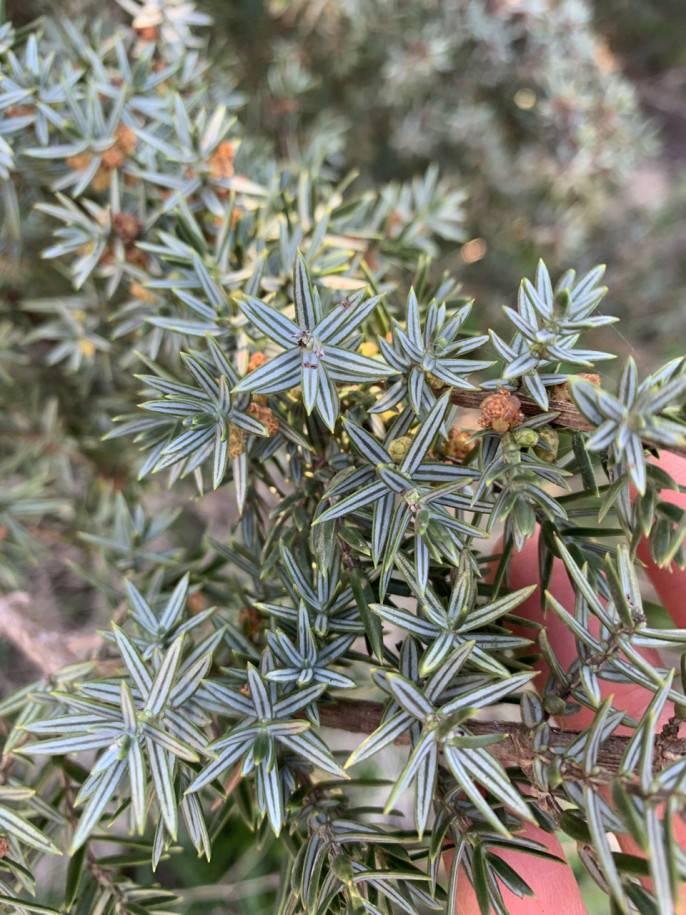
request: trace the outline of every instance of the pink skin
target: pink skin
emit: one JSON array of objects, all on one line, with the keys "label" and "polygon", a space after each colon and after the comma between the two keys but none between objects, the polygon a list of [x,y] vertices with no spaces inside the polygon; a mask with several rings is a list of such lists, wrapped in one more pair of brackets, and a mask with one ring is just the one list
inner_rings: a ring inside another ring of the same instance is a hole
[{"label": "pink skin", "polygon": [[[550,862],[517,852],[506,852],[501,855],[522,877],[536,893],[535,898],[519,898],[501,886],[505,903],[511,915],[546,915],[563,911],[566,915],[583,915],[587,910],[570,867],[565,864]],[[648,543],[643,541],[637,555],[646,565],[646,571],[663,604],[678,627],[686,627],[686,574],[675,568],[671,571],[657,568],[650,558]],[[574,636],[551,609],[544,618],[540,604],[540,590],[516,610],[518,615],[545,625],[550,642],[563,667],[567,668],[576,657]],[[652,695],[640,686],[608,683],[600,680],[603,699],[613,694],[615,707],[625,709],[633,718],[640,718]],[[512,564],[509,583],[512,588],[520,588],[532,583],[532,570],[536,570],[538,586],[537,537],[533,537]],[[566,609],[574,611],[574,592],[561,562],[555,560],[549,590]],[[467,878],[463,873],[456,912],[460,915],[478,915],[479,909],[475,894]],[[667,453],[660,461],[661,466],[681,485],[686,485],[686,460]],[[558,839],[529,824],[523,834],[539,841],[551,852],[564,858]],[[594,717],[590,710],[583,709],[574,715],[564,718],[564,727],[581,730],[588,726]],[[619,835],[617,840],[624,852],[639,855],[643,854],[627,835]],[[674,824],[675,839],[686,849],[686,823],[678,817]],[[662,498],[686,508],[686,495],[665,490]],[[686,887],[682,887],[676,912],[686,915]],[[535,681],[541,686],[548,672],[546,662],[540,661],[535,665],[542,673]],[[660,718],[658,729],[673,713],[672,703],[667,703]],[[652,663],[660,664],[657,651],[642,650],[643,655]],[[521,627],[521,633],[536,640],[536,630]],[[452,851],[446,854],[446,866],[450,866]],[[615,733],[630,733],[630,729],[620,728]]]},{"label": "pink skin", "polygon": [[[527,824],[521,834],[544,845],[548,851],[562,859],[559,863],[545,860],[527,854],[497,849],[498,855],[517,871],[535,893],[535,897],[520,898],[501,885],[503,900],[510,915],[589,915],[572,870],[564,861],[564,854],[558,839],[533,825]],[[465,873],[461,870],[456,910],[457,915],[479,915],[479,907],[474,890]],[[453,855],[452,851],[445,854],[445,865],[449,870]]]}]

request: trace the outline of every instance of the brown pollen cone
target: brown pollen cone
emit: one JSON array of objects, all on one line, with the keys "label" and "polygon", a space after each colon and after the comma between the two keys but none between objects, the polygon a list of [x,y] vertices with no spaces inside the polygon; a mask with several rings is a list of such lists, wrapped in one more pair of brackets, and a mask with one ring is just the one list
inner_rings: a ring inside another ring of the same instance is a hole
[{"label": "brown pollen cone", "polygon": [[444,447],[444,454],[448,457],[460,462],[464,460],[474,448],[476,443],[468,441],[472,434],[469,430],[462,429],[459,425],[454,425],[449,429],[447,440]]},{"label": "brown pollen cone", "polygon": [[263,365],[267,359],[266,355],[262,352],[259,351],[252,354],[248,363],[246,374],[251,372]]},{"label": "brown pollen cone", "polygon": [[209,158],[208,163],[211,177],[216,180],[221,180],[231,177],[234,173],[234,168],[233,163],[235,152],[234,144],[229,141],[223,141]]},{"label": "brown pollen cone", "polygon": [[[572,404],[573,402],[569,387],[569,382],[565,382],[554,387],[552,391],[552,399]],[[600,386],[600,376],[596,374],[582,373],[572,377],[582,378],[597,386]]]},{"label": "brown pollen cone", "polygon": [[279,419],[274,415],[269,407],[260,403],[252,402],[248,407],[247,412],[267,427],[269,437],[272,437],[278,433],[279,429]]},{"label": "brown pollen cone", "polygon": [[521,410],[521,402],[518,397],[502,387],[497,393],[487,396],[481,404],[481,416],[478,423],[485,428],[490,427],[498,433],[503,433],[524,422],[524,415]]}]

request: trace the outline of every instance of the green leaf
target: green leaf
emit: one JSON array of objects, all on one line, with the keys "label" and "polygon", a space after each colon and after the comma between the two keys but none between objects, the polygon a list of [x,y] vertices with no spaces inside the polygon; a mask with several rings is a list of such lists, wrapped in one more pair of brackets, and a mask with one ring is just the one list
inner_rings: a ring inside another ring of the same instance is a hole
[{"label": "green leaf", "polygon": [[15,911],[20,910],[36,913],[36,915],[60,915],[60,911],[49,906],[42,905],[21,899],[17,897],[0,894],[0,902],[4,905],[11,905]]},{"label": "green leaf", "polygon": [[[661,820],[657,808],[653,805],[649,805],[645,812],[645,820],[647,829],[648,847],[648,860],[656,898],[660,915],[669,915],[673,912],[672,881],[670,874],[672,868],[677,869],[676,861],[670,863],[667,850],[669,846],[665,839],[664,829],[665,825]],[[671,824],[667,824],[668,829],[672,828]]]},{"label": "green leaf", "polygon": [[576,406],[585,418],[595,425],[600,425],[606,418],[597,405],[597,386],[586,380],[577,377],[573,377],[570,386],[570,392]]},{"label": "green leaf", "polygon": [[181,801],[181,807],[191,840],[199,855],[203,853],[208,861],[211,859],[211,843],[202,808],[197,798],[193,795],[186,794]]},{"label": "green leaf", "polygon": [[146,738],[146,745],[152,778],[158,802],[164,823],[171,836],[175,841],[178,827],[178,805],[174,788],[174,756],[150,738]]},{"label": "green leaf", "polygon": [[352,513],[372,504],[387,492],[385,484],[379,481],[370,484],[344,498],[323,512],[314,519],[313,524],[317,524]]},{"label": "green leaf", "polygon": [[422,721],[433,712],[433,706],[425,697],[420,689],[400,674],[389,672],[384,679],[390,693],[405,711]]},{"label": "green leaf", "polygon": [[65,891],[65,906],[68,912],[71,909],[77,897],[82,877],[85,869],[84,864],[87,848],[84,844],[71,857],[67,871]]},{"label": "green leaf", "polygon": [[312,288],[306,263],[302,253],[298,250],[293,271],[293,282],[296,313],[296,319],[300,329],[312,332],[320,319]]},{"label": "green leaf", "polygon": [[295,323],[265,303],[258,299],[249,296],[238,300],[239,306],[248,319],[264,334],[286,349],[292,350],[298,337],[300,329]]},{"label": "green leaf", "polygon": [[534,671],[527,671],[513,675],[509,678],[494,682],[465,692],[456,699],[443,706],[442,710],[444,714],[449,714],[462,708],[478,708],[494,704],[503,697],[517,691],[526,685],[538,674]]},{"label": "green leaf", "polygon": [[179,581],[167,603],[159,623],[159,628],[161,632],[169,632],[176,625],[180,618],[187,598],[189,579],[189,575],[187,572]]},{"label": "green leaf", "polygon": [[318,365],[319,365],[317,353],[304,351],[302,355],[301,372],[301,386],[304,406],[308,415],[310,415],[315,405],[317,399],[319,372]]},{"label": "green leaf", "polygon": [[191,746],[152,722],[148,721],[143,726],[143,733],[157,744],[157,745],[173,755],[190,762],[196,762],[199,758],[198,754]]},{"label": "green leaf", "polygon": [[485,857],[488,863],[511,891],[522,897],[527,896],[534,897],[536,894],[529,886],[510,865],[497,855],[487,850]]},{"label": "green leaf", "polygon": [[164,657],[149,691],[144,708],[144,712],[151,716],[157,716],[167,703],[170,696],[183,648],[185,634],[181,633],[173,642]]},{"label": "green leaf", "polygon": [[145,696],[147,696],[152,686],[152,679],[144,663],[140,654],[128,638],[122,629],[113,623],[114,636],[121,656],[139,691]]},{"label": "green leaf", "polygon": [[321,362],[317,366],[318,379],[317,383],[316,406],[320,416],[329,430],[333,432],[339,414],[340,406],[338,392],[334,384],[328,376]]},{"label": "green leaf", "polygon": [[315,329],[315,335],[325,344],[340,346],[349,335],[365,320],[379,304],[382,296],[378,295],[364,300],[365,288],[349,295],[342,302],[332,308],[329,312],[319,323]]},{"label": "green leaf", "polygon": [[263,763],[257,767],[258,793],[263,799],[264,808],[268,816],[270,824],[275,835],[279,835],[283,824],[285,815],[283,798],[278,768],[274,766],[270,769]]},{"label": "green leaf", "polygon": [[348,779],[349,775],[334,760],[328,748],[322,743],[317,741],[312,733],[306,733],[283,735],[278,737],[279,741],[291,749],[298,755],[335,777]]},{"label": "green leaf", "polygon": [[[373,593],[366,580],[363,580],[361,572],[356,569],[351,572],[350,582],[353,593],[367,637],[374,653],[379,661],[383,660],[384,649],[382,628],[377,615],[372,612]],[[338,535],[342,536],[343,530]]]},{"label": "green leaf", "polygon": [[627,902],[623,887],[618,873],[607,837],[605,825],[602,816],[602,810],[599,797],[590,786],[584,784],[583,791],[584,806],[593,847],[604,876],[616,901],[624,911],[627,907]]},{"label": "green leaf", "polygon": [[353,445],[363,458],[370,461],[374,466],[392,463],[391,457],[386,448],[379,441],[360,425],[346,418],[343,421],[345,429]]},{"label": "green leaf", "polygon": [[249,664],[247,668],[248,685],[250,692],[250,697],[255,707],[255,712],[258,719],[268,720],[272,718],[273,713],[268,691],[260,675],[253,665]]},{"label": "green leaf", "polygon": [[322,357],[327,373],[332,380],[341,383],[360,384],[383,380],[390,375],[394,374],[394,370],[383,362],[375,358],[363,356],[357,353],[326,343]]},{"label": "green leaf", "polygon": [[412,718],[407,712],[401,711],[388,718],[380,727],[366,738],[362,742],[349,757],[345,764],[345,769],[379,752],[383,747],[393,743],[403,734],[407,732],[410,726]]},{"label": "green leaf", "polygon": [[128,755],[129,779],[133,818],[138,834],[142,834],[144,830],[146,814],[147,786],[145,763],[140,745],[137,740],[133,740],[129,748]]},{"label": "green leaf", "polygon": [[[22,753],[33,755],[59,755],[70,753],[86,752],[110,746],[120,735],[120,731],[109,729],[101,729],[100,733],[73,735],[23,745],[20,749]],[[0,820],[2,815],[0,811]]]},{"label": "green leaf", "polygon": [[406,455],[400,467],[401,472],[410,475],[414,474],[425,457],[443,422],[449,401],[449,392],[446,392],[434,405],[419,428]]},{"label": "green leaf", "polygon": [[62,854],[58,847],[43,833],[27,820],[3,806],[0,806],[0,829],[14,837],[18,841],[37,849],[45,854]]},{"label": "green leaf", "polygon": [[264,394],[277,393],[291,389],[301,383],[302,351],[298,348],[290,348],[248,374],[233,388],[233,393],[248,391]]},{"label": "green leaf", "polygon": [[70,850],[70,855],[80,848],[99,823],[105,809],[118,787],[127,767],[126,761],[118,760],[101,774],[86,806],[82,812],[72,839]]}]

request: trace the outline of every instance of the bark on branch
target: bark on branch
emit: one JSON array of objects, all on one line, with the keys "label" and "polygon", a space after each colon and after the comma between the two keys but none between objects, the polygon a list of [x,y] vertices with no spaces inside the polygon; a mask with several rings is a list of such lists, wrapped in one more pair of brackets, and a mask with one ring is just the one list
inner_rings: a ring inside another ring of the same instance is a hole
[{"label": "bark on branch", "polygon": [[67,633],[48,628],[39,621],[33,618],[31,612],[32,599],[28,593],[19,591],[0,596],[0,637],[13,645],[46,676],[50,676],[60,668],[91,656],[102,644],[102,639],[91,630],[87,632],[77,631]]},{"label": "bark on branch", "polygon": [[[9,641],[37,666],[46,677],[55,673],[61,666],[96,657],[103,647],[103,640],[95,633],[77,632],[69,634],[44,627],[29,616],[30,596],[23,591],[0,597],[0,638]],[[468,720],[464,724],[474,735],[495,734],[506,735],[501,741],[490,746],[489,750],[504,766],[517,766],[526,771],[542,753],[534,747],[531,729],[515,722]],[[359,734],[370,734],[381,724],[383,709],[381,704],[367,701],[346,700],[319,707],[322,726]],[[618,771],[629,737],[611,736],[602,745],[597,760],[599,771],[591,777],[597,783],[608,783]],[[686,754],[686,739],[677,738],[678,722],[675,728],[665,730],[655,737],[654,770],[659,771],[671,762]],[[578,735],[577,731],[551,728],[551,744],[556,747],[567,747]],[[101,659],[98,672],[104,677],[114,674],[113,661]],[[574,765],[568,761],[567,770],[573,775]],[[408,743],[408,736],[404,735],[396,742]]]},{"label": "bark on branch", "polygon": [[[517,396],[521,403],[521,410],[527,416],[539,415],[544,412],[553,412],[558,414],[556,418],[551,421],[553,425],[584,431],[592,431],[596,428],[585,419],[573,405],[563,401],[550,400],[548,411],[543,411],[539,405],[532,399],[517,391]],[[463,391],[452,388],[450,397],[451,403],[470,409],[478,410],[489,392],[479,391]],[[647,447],[656,448],[686,457],[686,446],[680,446],[676,445],[668,447],[652,442],[648,439],[642,439]],[[436,394],[442,393],[437,389]]]},{"label": "bark on branch", "polygon": [[[463,724],[473,735],[500,734],[506,735],[502,741],[489,745],[489,752],[505,766],[516,766],[528,770],[536,758],[541,758],[541,751],[534,747],[532,730],[523,724],[514,722],[468,720]],[[369,734],[380,725],[384,706],[370,701],[347,700],[319,707],[320,719],[323,726],[356,733]],[[592,780],[598,783],[609,783],[618,770],[630,737],[610,736],[602,745],[597,758],[598,772],[593,774]],[[670,738],[664,733],[655,736],[655,749],[652,768],[657,772],[670,763],[686,754],[686,739],[674,737]],[[551,727],[551,744],[556,747],[567,747],[578,737],[579,732]],[[409,735],[405,733],[396,743],[409,743]],[[574,764],[568,761],[567,768],[573,770]]]}]

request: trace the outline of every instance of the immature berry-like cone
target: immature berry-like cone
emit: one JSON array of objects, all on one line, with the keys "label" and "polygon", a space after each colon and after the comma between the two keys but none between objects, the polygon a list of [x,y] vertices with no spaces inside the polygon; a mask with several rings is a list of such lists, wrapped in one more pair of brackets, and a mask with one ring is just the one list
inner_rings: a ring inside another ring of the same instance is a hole
[{"label": "immature berry-like cone", "polygon": [[246,431],[231,422],[229,424],[229,456],[231,459],[238,457],[245,452],[245,448],[247,435]]},{"label": "immature berry-like cone", "polygon": [[399,463],[403,460],[409,449],[412,441],[411,436],[403,436],[399,438],[391,441],[388,447],[388,451],[392,459],[395,463]]},{"label": "immature berry-like cone", "polygon": [[7,108],[4,115],[8,118],[16,118],[28,116],[33,113],[33,107],[29,104],[24,103]]},{"label": "immature berry-like cone", "polygon": [[519,447],[533,447],[539,442],[539,434],[534,429],[526,428],[521,429],[516,429],[513,433],[514,440]]},{"label": "immature berry-like cone", "polygon": [[518,397],[502,387],[498,392],[485,398],[481,405],[481,415],[479,423],[483,428],[491,427],[495,432],[503,433],[524,422],[524,415],[521,411],[521,402]]},{"label": "immature berry-like cone", "polygon": [[[234,205],[231,213],[230,228],[234,230],[244,211],[240,206]],[[233,192],[228,188],[218,187],[213,189],[217,197],[222,200],[228,200]],[[216,227],[222,226],[225,216],[224,214],[216,214],[211,219],[211,223]]]},{"label": "immature berry-like cone", "polygon": [[534,447],[534,453],[542,460],[546,462],[554,462],[557,456],[559,445],[559,436],[556,430],[552,426],[546,425],[538,429],[539,437],[539,443],[537,447]]},{"label": "immature berry-like cone", "polygon": [[134,215],[127,213],[119,212],[112,215],[112,228],[121,238],[125,245],[131,244],[139,235],[142,229],[142,224]]},{"label": "immature berry-like cone", "polygon": [[156,41],[159,36],[158,27],[151,25],[136,27],[134,22],[134,28],[141,40],[148,42]]},{"label": "immature berry-like cone", "polygon": [[264,630],[265,626],[265,621],[257,609],[252,606],[247,605],[242,608],[239,615],[239,623],[247,637],[253,642],[256,636]]},{"label": "immature berry-like cone", "polygon": [[442,388],[446,386],[445,382],[435,376],[431,373],[427,373],[425,376],[425,380],[432,389],[433,390],[437,390]]},{"label": "immature berry-like cone", "polygon": [[137,138],[133,130],[126,125],[122,124],[115,129],[115,141],[113,145],[102,153],[102,168],[109,170],[119,169],[123,166],[127,158],[131,156],[136,146]]},{"label": "immature berry-like cone", "polygon": [[464,461],[474,448],[477,443],[468,441],[472,433],[464,429],[457,425],[453,425],[449,431],[447,439],[443,449],[444,455],[458,461]]},{"label": "immature berry-like cone", "polygon": [[111,171],[102,164],[98,169],[91,182],[92,189],[98,192],[106,191],[109,188],[111,180]]},{"label": "immature berry-like cone", "polygon": [[201,591],[196,591],[188,596],[187,604],[189,611],[192,615],[197,615],[205,609],[206,601]]}]

